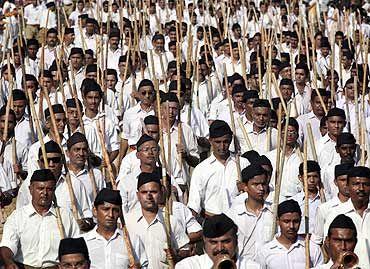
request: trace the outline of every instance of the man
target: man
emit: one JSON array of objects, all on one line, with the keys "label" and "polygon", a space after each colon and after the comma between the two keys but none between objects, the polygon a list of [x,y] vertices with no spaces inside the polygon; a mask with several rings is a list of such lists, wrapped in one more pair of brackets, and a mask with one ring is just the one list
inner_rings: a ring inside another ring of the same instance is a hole
[{"label": "man", "polygon": [[326,116],[327,122],[328,133],[320,139],[316,145],[318,160],[320,167],[325,168],[328,162],[328,161],[332,160],[334,155],[336,155],[335,149],[337,138],[343,131],[346,124],[346,118],[344,110],[337,108],[333,108],[328,111]]},{"label": "man", "polygon": [[63,96],[61,92],[57,90],[53,76],[52,72],[48,70],[40,70],[39,79],[40,84],[42,85],[43,89],[42,91],[37,92],[37,97],[35,100],[36,104],[35,105],[36,112],[40,118],[41,120],[42,118],[42,111],[48,108],[48,103],[46,99],[44,90],[46,91],[49,97],[50,101],[52,105],[61,103],[63,99]]},{"label": "man", "polygon": [[[270,104],[268,100],[262,99],[256,99],[253,104],[253,108],[252,113],[253,122],[249,124],[248,119],[242,126],[239,122],[236,122],[236,136],[239,144],[241,148],[241,152],[243,153],[251,149],[248,147],[250,146],[260,154],[264,154],[271,150],[276,148],[277,140],[277,130],[274,128],[270,128],[268,131],[271,112],[271,108]],[[271,131],[270,137],[271,141],[268,141],[269,136],[267,132]],[[243,129],[245,129],[247,136],[244,135]],[[242,120],[245,121],[246,117],[242,117]],[[250,144],[247,142],[249,140]]]},{"label": "man", "polygon": [[352,133],[343,132],[337,136],[336,144],[335,148],[337,153],[334,155],[332,160],[326,160],[327,165],[324,170],[323,176],[323,180],[324,188],[327,190],[329,197],[334,197],[337,195],[338,191],[333,181],[334,177],[334,169],[337,164],[342,164],[347,163],[355,165],[357,164],[357,159],[356,155],[360,155],[360,147],[356,144],[356,140]]},{"label": "man", "polygon": [[212,101],[212,94],[211,83],[212,82],[208,83],[209,78],[208,77],[208,73],[209,67],[205,59],[202,58],[198,60],[198,70],[196,71],[198,75],[194,81],[194,83],[192,95],[192,101],[193,105],[200,109],[205,117],[208,117],[210,109],[210,105]]},{"label": "man", "polygon": [[[82,49],[74,47],[75,48],[71,48],[69,55],[69,69],[68,76],[71,81],[71,87],[76,87],[76,92],[77,96],[81,101],[82,97],[81,91],[78,90],[82,87],[81,86],[82,82],[85,77],[85,73],[84,60],[85,59],[84,54]],[[72,92],[69,96],[73,96]],[[73,74],[71,73],[74,72]],[[74,82],[73,80],[74,77]],[[72,84],[74,83],[75,85]]]},{"label": "man", "polygon": [[[120,56],[125,53],[123,50],[123,48],[119,48],[120,41],[121,37],[120,32],[118,29],[111,29],[110,33],[109,34],[108,45],[108,49],[106,50],[104,47],[104,51],[107,51],[107,59],[105,62],[105,58],[104,60],[104,70],[109,69],[113,69],[117,71],[118,71],[118,61]],[[105,68],[105,66],[106,61],[107,61],[107,65]]]},{"label": "man", "polygon": [[[64,109],[61,104],[54,104],[52,108],[55,118],[58,133],[56,135],[53,126],[52,128],[51,114],[49,108],[44,111],[45,119],[45,127],[48,131],[47,135],[43,137],[44,144],[52,140],[57,142],[57,136],[59,136],[61,141],[62,146],[65,147],[66,145],[66,138],[64,137],[64,133],[66,122],[66,117]],[[39,169],[38,160],[38,155],[40,147],[40,143],[41,142],[37,141],[29,147],[29,152],[27,165],[28,171],[31,175],[35,170]]]},{"label": "man", "polygon": [[[73,208],[71,194],[66,180],[66,176],[62,174],[62,170],[63,166],[61,149],[57,143],[53,141],[45,142],[45,150],[49,169],[53,172],[55,178],[57,179],[55,193],[59,205],[70,210]],[[89,228],[92,223],[91,203],[82,182],[78,180],[71,180],[73,193],[72,193],[75,197],[77,213],[79,219],[77,220],[81,229],[85,230]],[[28,189],[30,182],[29,176],[22,184],[19,190],[17,200],[17,208],[27,205],[31,199],[30,193]],[[42,151],[40,147],[38,157],[39,167],[45,168],[45,162],[42,155]]]},{"label": "man", "polygon": [[107,269],[124,268],[129,268],[130,262],[127,249],[126,240],[130,242],[135,260],[135,262],[141,266],[140,268],[147,268],[148,262],[143,244],[139,237],[131,233],[129,237],[125,237],[124,233],[125,232],[118,228],[118,220],[122,215],[121,206],[122,208],[122,200],[119,191],[112,190],[104,188],[97,195],[94,202],[93,214],[97,221],[97,224],[95,228],[89,232],[83,235],[91,256],[91,268]]},{"label": "man", "polygon": [[357,243],[357,232],[356,227],[351,218],[342,214],[340,214],[334,219],[330,225],[328,230],[328,234],[325,240],[325,246],[328,251],[329,256],[330,260],[325,264],[315,267],[315,269],[330,269],[341,268],[343,259],[342,258],[344,253],[349,252],[354,252],[355,247]]},{"label": "man", "polygon": [[239,256],[249,260],[254,260],[257,254],[257,249],[269,241],[272,230],[271,224],[273,219],[273,214],[271,208],[271,203],[265,201],[269,191],[267,171],[260,164],[251,164],[242,170],[242,191],[246,192],[248,196],[243,203],[233,203],[231,207],[224,213],[232,219],[238,228],[238,250]]},{"label": "man", "polygon": [[72,134],[81,130],[81,123],[78,112],[78,108],[79,109],[81,114],[81,118],[83,114],[83,108],[82,103],[78,99],[78,104],[79,108],[78,107],[77,109],[76,98],[66,99],[67,114],[66,112],[67,118],[67,122],[68,126],[67,127],[67,131],[68,131]]},{"label": "man", "polygon": [[[9,109],[8,119],[6,116],[6,106],[3,106],[0,110],[0,144],[1,152],[0,157],[3,168],[11,182],[12,188],[16,189],[21,180],[26,178],[27,174],[27,165],[28,151],[27,146],[21,143],[15,139],[15,130],[16,116],[13,110]],[[5,128],[6,120],[8,122],[7,131]],[[6,132],[6,140],[3,139]],[[15,160],[13,155],[15,152]]]},{"label": "man", "polygon": [[[194,168],[191,181],[188,206],[196,214],[200,214],[204,216],[211,216],[215,214],[220,214],[230,207],[231,199],[235,197],[238,193],[237,185],[238,179],[236,164],[237,166],[236,156],[230,152],[229,148],[232,140],[233,134],[227,123],[216,119],[210,126],[210,134],[209,138],[213,152],[210,157],[202,162]],[[246,159],[240,157],[240,163],[241,169],[245,168],[249,163]]]},{"label": "man", "polygon": [[[300,191],[302,185],[298,178],[299,170],[299,166],[301,162],[299,155],[299,145],[297,141],[298,139],[299,126],[297,121],[293,118],[289,117],[288,121],[284,120],[281,126],[281,143],[283,143],[285,130],[285,125],[288,124],[287,131],[287,141],[284,156],[284,168],[282,172],[282,180],[281,184],[285,187],[281,189],[279,201],[283,201],[290,198],[296,194]],[[277,149],[274,149],[266,154],[273,166],[273,170],[277,169],[276,167]],[[275,185],[275,175],[272,178],[272,185]],[[281,145],[281,150],[283,147]]]},{"label": "man", "polygon": [[75,43],[76,43],[76,47],[78,47],[86,49],[90,49],[95,53],[96,53],[97,45],[96,47],[97,40],[101,37],[97,34],[96,33],[96,29],[98,25],[98,22],[94,19],[90,17],[89,16],[86,20],[86,27],[82,30],[85,30],[77,36]]},{"label": "man", "polygon": [[[302,216],[301,210],[298,203],[293,200],[287,200],[279,204],[277,214],[278,217],[277,222],[281,232],[273,238],[273,240],[261,247],[257,253],[257,257],[256,261],[262,265],[262,268],[289,269],[304,268],[306,259],[305,240],[298,236],[298,232]],[[310,249],[309,268],[314,267],[322,263],[323,259],[320,247],[311,242],[310,245]]]},{"label": "man", "polygon": [[[300,131],[299,134],[299,140],[302,144],[304,140],[308,141],[309,137],[307,129],[307,123],[310,123],[313,136],[315,142],[321,138],[320,128],[320,122],[321,118],[325,116],[325,111],[321,103],[320,98],[314,89],[311,94],[311,98],[310,103],[312,110],[311,112],[301,115],[297,119],[299,126]],[[328,92],[324,89],[318,89],[318,91],[321,96],[325,106],[327,107],[328,103],[328,100],[330,96],[330,92]],[[316,146],[316,151],[318,150]]]},{"label": "man", "polygon": [[[195,167],[199,162],[199,153],[196,138],[191,128],[186,123],[181,123],[181,127],[179,127],[178,115],[179,107],[179,101],[177,97],[173,92],[162,94],[160,102],[161,118],[162,116],[163,139],[165,158],[167,162],[169,172],[173,177],[175,182],[179,185],[184,193],[190,181],[190,167]],[[181,141],[179,141],[179,133],[181,130]],[[168,141],[169,137],[173,142],[169,143]],[[169,159],[170,155],[171,154],[172,159]],[[171,147],[169,150],[169,144]]]},{"label": "man", "polygon": [[350,199],[337,207],[332,211],[324,225],[324,232],[328,231],[328,226],[334,218],[340,214],[343,214],[351,218],[355,225],[358,233],[358,242],[356,246],[355,251],[359,258],[359,268],[370,268],[370,259],[368,249],[370,238],[370,234],[369,230],[370,224],[369,203],[370,189],[370,169],[367,167],[359,166],[357,167],[353,167],[348,173],[348,188]]},{"label": "man", "polygon": [[[4,263],[6,268],[25,268],[34,267],[55,269],[58,261],[58,245],[62,235],[68,237],[76,237],[79,233],[79,228],[70,211],[63,208],[56,208],[52,201],[53,201],[56,184],[56,179],[53,173],[47,169],[41,169],[34,172],[31,176],[29,190],[31,194],[31,202],[24,207],[16,209],[8,218],[4,226],[3,238],[1,243],[0,254],[1,258]],[[58,224],[59,220],[63,225],[64,230],[60,232]]]},{"label": "man", "polygon": [[[58,39],[58,31],[54,28],[50,27],[47,31],[46,38],[46,45],[43,47],[39,48],[39,49],[37,53],[37,63],[40,64],[43,57],[44,64],[43,66],[39,65],[41,68],[41,70],[48,70],[55,58],[56,51]],[[54,3],[54,7],[55,9],[55,5]],[[55,12],[54,15],[55,17]],[[50,20],[49,23],[50,25]]]},{"label": "man", "polygon": [[335,173],[334,171],[335,177],[334,182],[338,190],[338,194],[331,199],[324,203],[319,205],[317,209],[314,230],[314,232],[311,237],[312,241],[318,244],[322,244],[324,239],[324,225],[330,213],[338,206],[343,203],[348,201],[349,197],[347,182],[347,176],[348,172],[353,166],[353,164],[345,163],[347,164],[340,164],[335,166]]},{"label": "man", "polygon": [[86,192],[90,199],[90,201],[93,201],[97,193],[107,185],[100,170],[96,168],[91,168],[87,163],[89,150],[88,146],[88,142],[85,136],[79,132],[75,132],[67,141],[67,156],[69,160],[67,164],[69,169],[72,181],[78,180],[84,185]]},{"label": "man", "polygon": [[91,263],[87,246],[85,240],[82,238],[64,238],[59,242],[58,256],[59,264],[58,269],[69,269],[73,267],[76,267],[80,269],[89,269]]},{"label": "man", "polygon": [[[104,143],[107,150],[110,159],[105,161],[113,162],[118,154],[119,147],[117,130],[112,119],[106,115],[102,114],[99,110],[100,104],[103,97],[103,93],[100,86],[97,82],[92,79],[87,79],[87,78],[83,81],[81,89],[83,94],[83,101],[85,108],[85,112],[82,119],[85,126],[89,126],[91,128],[86,128],[86,137],[94,136],[99,138],[99,130],[104,133],[105,139]],[[88,141],[90,150],[96,155],[103,158],[102,149],[102,143],[104,142],[99,139],[96,144],[92,141]]]},{"label": "man", "polygon": [[[317,209],[321,202],[322,197],[320,197],[321,177],[321,169],[316,161],[308,160],[307,163],[307,169],[308,199],[308,212],[309,218],[308,229],[308,233],[311,234],[313,233],[316,216]],[[293,200],[297,201],[303,213],[305,209],[305,192],[301,191],[292,197]],[[298,234],[303,236],[306,232],[305,221],[303,217],[302,219],[298,233]],[[299,173],[298,177],[304,186],[304,177],[303,162],[299,166]]]},{"label": "man", "polygon": [[16,140],[28,147],[30,146],[35,139],[35,130],[30,122],[29,114],[25,111],[28,103],[25,92],[21,90],[13,90],[13,109],[15,113],[16,118],[15,127],[15,136]]},{"label": "man", "polygon": [[138,95],[140,102],[136,105],[125,112],[123,119],[121,149],[124,157],[129,145],[132,150],[140,137],[142,129],[142,120],[146,117],[150,115],[155,115],[154,110],[155,92],[153,82],[147,79],[145,79],[140,82],[138,89]]},{"label": "man", "polygon": [[152,173],[155,169],[157,165],[159,153],[159,147],[156,140],[144,133],[136,144],[137,149],[136,156],[140,161],[139,165],[134,167],[134,169],[126,174],[122,175],[117,178],[118,184],[118,189],[121,193],[123,205],[122,204],[122,209],[125,214],[139,208],[139,205],[136,193],[136,187],[139,174],[143,172]]},{"label": "man", "polygon": [[36,0],[33,0],[28,2],[28,3],[24,8],[24,17],[26,26],[24,32],[25,30],[25,39],[29,40],[33,38],[38,37],[37,36],[39,29],[39,17],[41,13],[42,9],[42,6],[38,4]]},{"label": "man", "polygon": [[161,177],[161,173],[141,173],[138,178],[137,189],[137,196],[141,206],[141,209],[128,213],[125,217],[126,224],[128,231],[138,235],[143,242],[148,256],[149,268],[152,269],[158,269],[167,268],[168,261],[171,260],[176,263],[176,261],[187,256],[188,255],[187,246],[189,240],[183,228],[177,219],[172,216],[170,217],[171,229],[171,233],[170,238],[173,249],[168,249],[164,224],[164,214],[163,210],[159,208],[159,202],[163,194],[163,189],[160,181]]},{"label": "man", "polygon": [[310,99],[312,95],[312,91],[309,80],[309,75],[310,75],[308,67],[306,63],[298,63],[295,68],[295,82],[294,80],[295,92],[296,94],[294,99],[296,108],[299,115],[302,115],[309,112],[311,110],[310,103]]},{"label": "man", "polygon": [[280,81],[279,88],[280,89],[282,98],[286,106],[290,105],[291,107],[290,115],[288,116],[294,117],[294,118],[298,116],[298,113],[299,109],[296,104],[295,99],[295,97],[293,97],[294,89],[294,85],[292,80],[287,78],[284,78]]},{"label": "man", "polygon": [[261,268],[259,264],[246,259],[246,258],[238,255],[238,237],[237,233],[238,227],[229,217],[224,214],[219,214],[206,219],[203,225],[203,232],[204,250],[205,254],[198,256],[192,256],[183,260],[176,265],[175,269],[192,269],[213,268],[221,260],[226,257],[231,259],[236,264],[236,268],[241,269],[257,269]]}]

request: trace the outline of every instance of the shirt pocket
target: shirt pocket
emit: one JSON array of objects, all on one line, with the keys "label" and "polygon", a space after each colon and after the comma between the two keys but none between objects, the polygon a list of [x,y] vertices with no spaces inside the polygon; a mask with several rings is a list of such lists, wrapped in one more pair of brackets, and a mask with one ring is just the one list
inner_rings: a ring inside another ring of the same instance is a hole
[{"label": "shirt pocket", "polygon": [[119,254],[115,254],[115,263],[113,267],[116,268],[128,268],[129,264],[129,260],[127,256],[125,255]]}]

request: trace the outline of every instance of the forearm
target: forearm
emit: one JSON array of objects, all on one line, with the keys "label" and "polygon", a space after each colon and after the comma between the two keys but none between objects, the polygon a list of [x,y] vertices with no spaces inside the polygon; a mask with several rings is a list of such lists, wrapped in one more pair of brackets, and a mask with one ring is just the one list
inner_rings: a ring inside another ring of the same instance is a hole
[{"label": "forearm", "polygon": [[112,163],[116,158],[118,155],[119,151],[117,150],[113,151],[108,153],[110,162]]},{"label": "forearm", "polygon": [[185,158],[185,160],[188,164],[189,166],[194,167],[198,165],[199,164],[199,160],[198,158],[191,155],[190,154],[186,154],[184,160]]},{"label": "forearm", "polygon": [[13,259],[14,255],[12,251],[7,247],[1,247],[0,250],[0,258],[4,263],[6,265],[14,264],[16,262]]},{"label": "forearm", "polygon": [[190,242],[191,243],[195,243],[201,240],[202,236],[202,231],[198,231],[200,232],[189,233],[188,235]]}]

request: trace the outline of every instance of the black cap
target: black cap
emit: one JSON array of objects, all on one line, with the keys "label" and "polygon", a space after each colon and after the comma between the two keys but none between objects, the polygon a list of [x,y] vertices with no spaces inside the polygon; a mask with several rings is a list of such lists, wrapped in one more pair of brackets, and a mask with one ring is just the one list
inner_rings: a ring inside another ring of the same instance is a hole
[{"label": "black cap", "polygon": [[342,109],[336,107],[331,109],[330,109],[327,114],[326,116],[327,118],[335,116],[338,116],[344,119],[345,121],[346,119],[345,111]]},{"label": "black cap", "polygon": [[279,218],[280,217],[284,214],[287,213],[292,213],[297,212],[301,216],[302,213],[299,205],[297,201],[291,199],[283,202],[278,205],[278,210],[277,214]]},{"label": "black cap", "polygon": [[355,177],[364,177],[370,179],[370,169],[367,167],[361,166],[357,166],[352,168],[348,171],[348,178]]},{"label": "black cap", "polygon": [[348,175],[349,170],[353,168],[354,167],[354,163],[342,163],[344,164],[339,164],[335,166],[335,172],[334,170],[335,178],[336,178],[343,175]]},{"label": "black cap", "polygon": [[[53,106],[52,104],[52,109],[54,113],[54,114],[61,113],[65,113],[63,106],[64,105],[58,104],[54,104]],[[45,118],[46,120],[49,116],[50,118],[50,111],[48,107],[44,112]]]},{"label": "black cap", "polygon": [[144,119],[144,124],[147,125],[159,125],[159,122],[158,117],[157,117],[153,115],[148,115],[150,116],[146,116]]},{"label": "black cap", "polygon": [[337,138],[336,145],[338,147],[339,147],[344,144],[356,144],[356,140],[352,133],[345,132],[340,134],[339,134]]},{"label": "black cap", "polygon": [[84,55],[83,50],[82,48],[73,47],[70,52],[70,56],[76,54],[80,54],[82,56]]},{"label": "black cap", "polygon": [[119,191],[106,188],[103,188],[97,195],[94,202],[94,206],[96,207],[99,205],[104,204],[104,202],[110,203],[112,204],[121,206],[122,204],[122,199]]},{"label": "black cap", "polygon": [[72,136],[71,135],[67,141],[67,146],[68,150],[71,149],[72,146],[78,143],[85,142],[88,146],[88,142],[86,138],[83,134],[79,132],[75,132]]},{"label": "black cap", "polygon": [[248,151],[242,154],[241,157],[245,158],[251,163],[257,162],[256,161],[260,156],[258,152],[254,150],[249,150],[251,151]]},{"label": "black cap", "polygon": [[179,101],[176,94],[172,92],[167,92],[169,93],[163,93],[161,96],[160,100],[161,104],[168,101],[169,102],[174,102],[179,103]]},{"label": "black cap", "polygon": [[136,144],[137,149],[143,144],[149,141],[155,141],[154,138],[146,134],[143,134],[139,139]]},{"label": "black cap", "polygon": [[230,126],[224,121],[220,120],[217,120],[213,121],[209,128],[209,136],[210,138],[214,138],[221,137],[225,135],[233,135],[233,131],[232,133]]},{"label": "black cap", "polygon": [[27,100],[25,92],[21,90],[17,89],[15,89],[14,91],[13,89],[12,98],[13,96],[13,101],[23,100]]},{"label": "black cap", "polygon": [[231,230],[232,229],[237,229],[237,227],[233,221],[233,220],[224,214],[219,214],[221,215],[215,215],[205,219],[203,225],[203,236],[207,238],[216,238],[221,236],[225,234]]},{"label": "black cap", "polygon": [[56,179],[54,175],[51,170],[47,169],[40,169],[35,171],[34,171],[31,177],[30,182],[39,182],[52,181],[56,181]]},{"label": "black cap", "polygon": [[266,169],[265,171],[261,165],[257,164],[250,164],[250,165],[243,169],[241,173],[242,182],[246,183],[251,179],[256,176],[261,175],[267,175]]},{"label": "black cap", "polygon": [[62,255],[75,254],[82,254],[85,258],[85,259],[89,261],[89,255],[87,246],[85,240],[81,237],[79,238],[65,238],[61,240],[59,244],[58,255],[58,259],[61,260]]},{"label": "black cap", "polygon": [[357,238],[357,230],[355,225],[352,219],[349,217],[343,214],[339,214],[341,215],[336,216],[329,226],[328,231],[328,236],[330,236],[331,232],[330,234],[331,229],[340,228],[345,229],[349,229],[354,231],[354,238]]},{"label": "black cap", "polygon": [[271,108],[271,106],[268,100],[264,99],[258,99],[256,100],[255,100],[253,104],[253,108],[260,107],[264,107],[272,109]]},{"label": "black cap", "polygon": [[[66,104],[67,108],[77,108],[76,103],[76,102],[75,98],[71,98],[66,100]],[[78,98],[77,101],[78,99],[79,108],[82,110],[83,107],[81,102]]]},{"label": "black cap", "polygon": [[249,90],[247,91],[246,91],[244,96],[245,100],[254,99],[258,99],[259,97],[258,92],[255,90]]},{"label": "black cap", "polygon": [[232,95],[234,95],[238,93],[243,93],[247,92],[246,87],[243,85],[238,85],[240,84],[236,85],[232,88]]},{"label": "black cap", "polygon": [[161,185],[161,173],[158,169],[151,173],[149,173],[143,172],[139,174],[138,179],[137,185],[137,189],[138,191],[140,187],[145,184],[152,182],[159,183],[157,184]]},{"label": "black cap", "polygon": [[64,35],[65,34],[74,34],[74,28],[69,27],[65,27]]}]

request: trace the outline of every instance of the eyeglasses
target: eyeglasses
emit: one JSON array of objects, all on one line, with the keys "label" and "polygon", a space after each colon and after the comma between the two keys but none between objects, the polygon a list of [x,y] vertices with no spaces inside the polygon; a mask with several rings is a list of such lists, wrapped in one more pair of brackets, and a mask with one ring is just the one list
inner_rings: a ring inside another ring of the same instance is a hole
[{"label": "eyeglasses", "polygon": [[81,268],[85,266],[87,262],[86,260],[82,260],[84,261],[80,261],[75,263],[61,263],[62,268],[70,269],[75,268]]},{"label": "eyeglasses", "polygon": [[54,163],[60,163],[61,162],[61,158],[63,157],[49,157],[51,158],[47,158],[48,163],[50,163],[52,161]]}]

